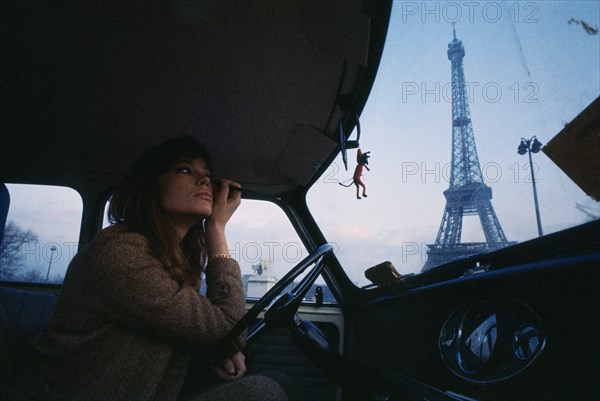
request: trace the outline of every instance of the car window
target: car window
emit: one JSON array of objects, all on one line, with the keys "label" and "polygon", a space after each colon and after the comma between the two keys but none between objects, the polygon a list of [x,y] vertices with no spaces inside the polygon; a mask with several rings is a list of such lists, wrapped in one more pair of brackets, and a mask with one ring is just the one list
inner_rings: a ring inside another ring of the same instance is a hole
[{"label": "car window", "polygon": [[66,187],[34,185],[6,184],[8,194],[9,206],[1,245],[0,280],[37,283],[62,283],[68,264],[76,253],[78,246],[83,206],[81,197],[75,190]]},{"label": "car window", "polygon": [[[258,299],[263,295],[282,277],[299,262],[309,254],[287,217],[280,207],[270,202],[244,199],[239,207],[227,225],[226,234],[230,253],[240,264],[245,294],[248,299]],[[314,299],[316,286],[320,286],[323,293],[323,302],[336,302],[322,279],[318,279],[316,283],[304,298],[308,303]],[[109,225],[105,207],[104,227]],[[300,280],[304,275],[300,275],[296,280]]]},{"label": "car window", "polygon": [[246,296],[251,299],[259,298],[279,280],[284,275],[307,255],[307,251],[284,212],[276,205],[270,202],[250,200],[243,200],[240,206],[227,226],[227,236],[230,252],[240,264]]},{"label": "car window", "polygon": [[354,183],[357,149],[348,149],[348,170],[339,156],[308,193],[308,205],[327,238],[338,245],[337,255],[353,282],[366,286],[365,269],[389,259],[401,274],[417,274],[452,260],[535,238],[596,219],[600,216],[600,207],[540,150],[600,94],[600,36],[598,32],[598,3],[589,1],[507,2],[394,2],[384,53],[374,86],[360,120],[361,129],[360,150],[369,153],[368,165],[359,174],[366,187],[366,197],[361,186],[358,197]]}]

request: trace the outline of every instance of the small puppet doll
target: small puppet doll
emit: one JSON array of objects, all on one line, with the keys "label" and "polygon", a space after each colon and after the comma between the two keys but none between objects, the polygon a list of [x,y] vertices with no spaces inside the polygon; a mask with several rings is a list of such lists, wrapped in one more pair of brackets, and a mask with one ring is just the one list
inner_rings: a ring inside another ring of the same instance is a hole
[{"label": "small puppet doll", "polygon": [[359,187],[362,187],[362,196],[367,198],[366,191],[366,187],[361,178],[363,174],[363,168],[366,168],[369,172],[368,162],[370,151],[363,153],[359,147],[357,153],[357,165],[354,172],[353,178],[353,182],[356,187],[356,195],[357,199],[361,199],[361,196],[359,194]]},{"label": "small puppet doll", "polygon": [[[352,182],[356,187],[356,195],[357,199],[361,199],[360,193],[360,189],[362,186],[362,196],[367,197],[366,191],[366,187],[362,180],[363,170],[365,168],[370,171],[368,164],[368,160],[370,156],[370,151],[364,152],[364,154],[360,148],[358,148],[356,157],[357,165],[355,168],[352,180]],[[345,185],[342,183],[338,183],[343,186],[349,187],[352,184]]]}]

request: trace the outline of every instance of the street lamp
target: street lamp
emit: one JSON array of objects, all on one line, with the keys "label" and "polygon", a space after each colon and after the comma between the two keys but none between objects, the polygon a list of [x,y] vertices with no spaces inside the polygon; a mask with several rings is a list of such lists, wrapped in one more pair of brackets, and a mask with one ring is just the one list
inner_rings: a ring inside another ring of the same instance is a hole
[{"label": "street lamp", "polygon": [[538,153],[543,145],[537,140],[536,136],[534,136],[528,140],[524,138],[521,138],[521,142],[518,148],[518,154],[523,155],[528,153],[529,157],[530,166],[533,189],[534,201],[536,216],[537,223],[538,233],[540,237],[543,235],[540,214],[539,210],[535,176],[534,175],[534,171],[531,153]]},{"label": "street lamp", "polygon": [[49,264],[47,272],[46,281],[45,281],[47,284],[49,277],[49,275],[53,258],[54,253],[57,249],[56,246],[52,246],[50,249],[51,253],[50,257]]}]

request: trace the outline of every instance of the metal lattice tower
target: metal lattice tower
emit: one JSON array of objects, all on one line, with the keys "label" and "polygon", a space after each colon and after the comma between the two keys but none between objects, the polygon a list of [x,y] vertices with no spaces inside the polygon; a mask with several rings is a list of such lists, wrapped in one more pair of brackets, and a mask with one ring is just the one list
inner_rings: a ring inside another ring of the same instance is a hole
[{"label": "metal lattice tower", "polygon": [[[510,244],[507,239],[491,204],[492,190],[484,182],[476,148],[471,118],[462,62],[465,55],[465,51],[461,41],[457,39],[455,30],[453,39],[448,46],[448,57],[451,62],[452,80],[452,155],[450,181],[449,187],[444,193],[446,204],[441,224],[434,244],[428,245],[427,253],[428,257],[422,271],[459,258],[504,247]],[[478,215],[485,238],[485,242],[469,243],[461,242],[462,223],[464,215]]]}]

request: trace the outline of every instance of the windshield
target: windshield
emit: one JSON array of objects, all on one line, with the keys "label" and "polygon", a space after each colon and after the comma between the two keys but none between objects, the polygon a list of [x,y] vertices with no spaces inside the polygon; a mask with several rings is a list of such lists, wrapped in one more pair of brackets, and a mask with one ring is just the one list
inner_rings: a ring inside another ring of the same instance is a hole
[{"label": "windshield", "polygon": [[[419,273],[454,259],[507,246],[597,219],[600,215],[599,205],[581,189],[539,148],[545,145],[599,95],[600,36],[598,32],[599,10],[597,1],[479,2],[437,2],[395,2],[383,56],[372,92],[360,118],[361,129],[360,150],[369,153],[368,163],[357,163],[357,149],[348,150],[348,170],[339,156],[308,193],[308,204],[327,239],[336,245],[336,254],[353,282],[361,286],[368,284],[364,270],[388,259],[401,274]],[[358,178],[365,186],[355,187]]]}]

